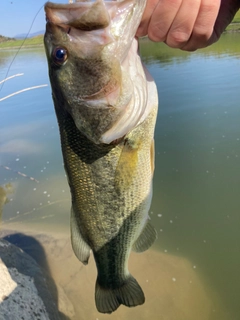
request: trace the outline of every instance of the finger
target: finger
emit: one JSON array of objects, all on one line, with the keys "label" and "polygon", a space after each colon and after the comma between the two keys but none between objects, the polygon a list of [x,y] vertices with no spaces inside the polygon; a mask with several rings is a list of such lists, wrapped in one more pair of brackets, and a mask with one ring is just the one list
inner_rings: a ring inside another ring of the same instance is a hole
[{"label": "finger", "polygon": [[193,30],[191,37],[186,45],[181,48],[183,50],[192,51],[197,49],[202,48],[207,46],[208,42],[211,37],[213,33],[214,27],[218,14],[221,2],[221,0],[202,0],[197,18],[194,25]]},{"label": "finger", "polygon": [[196,19],[197,19],[200,6],[201,0],[183,0],[181,6],[178,11],[172,24],[168,32],[167,37],[165,41],[169,46],[175,48],[179,48],[183,47],[187,43],[191,36]]},{"label": "finger", "polygon": [[159,1],[160,0],[148,0],[146,6],[145,10],[143,14],[142,19],[136,34],[139,37],[146,36],[148,33],[148,29],[149,23],[151,19],[152,14],[155,8]]},{"label": "finger", "polygon": [[159,2],[154,11],[151,18],[148,28],[148,37],[153,41],[165,41],[167,37],[168,32],[177,13],[181,5],[182,1],[183,0],[159,0]]}]

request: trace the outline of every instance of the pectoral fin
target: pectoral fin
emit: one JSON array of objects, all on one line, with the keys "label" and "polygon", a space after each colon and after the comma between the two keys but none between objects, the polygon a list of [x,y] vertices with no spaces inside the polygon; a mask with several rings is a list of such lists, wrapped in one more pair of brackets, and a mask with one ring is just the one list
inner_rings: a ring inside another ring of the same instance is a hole
[{"label": "pectoral fin", "polygon": [[157,237],[157,233],[155,229],[150,223],[151,222],[147,221],[140,235],[135,242],[132,247],[132,250],[138,252],[142,252],[146,250],[153,244]]},{"label": "pectoral fin", "polygon": [[130,140],[126,139],[124,142],[124,145],[122,149],[121,155],[119,159],[115,174],[115,183],[116,189],[120,192],[129,188],[132,182],[136,175],[136,171],[138,163],[138,156],[139,150],[141,143],[140,141],[136,141],[134,142]]},{"label": "pectoral fin", "polygon": [[150,155],[151,167],[152,175],[153,177],[155,166],[155,145],[154,140],[153,138],[151,145],[150,151]]},{"label": "pectoral fin", "polygon": [[73,250],[76,256],[84,265],[88,264],[88,260],[90,255],[90,248],[86,242],[83,238],[78,227],[78,226],[74,210],[72,207],[71,214],[70,226],[71,228],[71,239]]}]

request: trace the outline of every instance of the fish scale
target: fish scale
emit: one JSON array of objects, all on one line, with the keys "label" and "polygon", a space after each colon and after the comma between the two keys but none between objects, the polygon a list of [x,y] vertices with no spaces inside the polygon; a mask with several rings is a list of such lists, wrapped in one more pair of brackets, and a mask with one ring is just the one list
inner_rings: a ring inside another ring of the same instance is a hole
[{"label": "fish scale", "polygon": [[151,77],[142,65],[138,55],[137,42],[134,36],[145,6],[145,1],[128,0],[109,2],[98,0],[94,2],[77,2],[72,5],[60,5],[49,3],[45,5],[47,16],[47,27],[44,41],[49,65],[49,75],[51,83],[54,103],[59,126],[64,164],[72,196],[71,225],[71,237],[73,250],[80,261],[87,265],[91,250],[92,250],[98,272],[95,291],[95,300],[98,311],[104,313],[112,313],[122,304],[130,307],[143,304],[145,300],[144,294],[138,283],[128,270],[128,262],[131,250],[141,252],[148,249],[156,238],[156,232],[149,222],[148,216],[152,195],[152,180],[154,168],[154,144],[153,140],[158,104],[156,87]]},{"label": "fish scale", "polygon": [[[104,221],[113,228],[119,228],[116,224],[119,220],[121,225],[123,218],[124,220],[140,200],[143,201],[148,195],[151,182],[148,177],[151,175],[150,158],[149,154],[150,150],[148,147],[148,155],[143,147],[142,154],[137,150],[139,161],[143,161],[138,166],[138,171],[131,185],[126,188],[125,183],[125,176],[128,180],[128,163],[124,163],[127,173],[125,175],[121,166],[121,172],[116,174],[124,147],[124,142],[116,146],[108,145],[100,146],[92,144],[76,127],[71,117],[57,112],[61,136],[61,142],[64,158],[65,167],[69,181],[71,181],[70,186],[74,205],[80,206],[79,210],[83,211],[88,213],[87,219],[91,219],[92,216],[100,221]],[[144,125],[148,126],[150,119],[154,121],[156,111],[154,109],[153,116],[148,118],[142,127],[137,127],[131,134],[133,140],[136,134],[138,140],[140,138],[139,131],[146,136],[144,129]],[[145,145],[151,144],[152,134],[149,131],[149,138],[150,142]],[[115,214],[106,217],[107,213],[112,210]],[[103,219],[99,216],[99,212],[103,215]],[[112,224],[112,220],[115,220],[115,224]],[[128,141],[128,136],[124,139]],[[84,213],[82,218],[85,219]],[[131,158],[127,159],[131,161]]]}]

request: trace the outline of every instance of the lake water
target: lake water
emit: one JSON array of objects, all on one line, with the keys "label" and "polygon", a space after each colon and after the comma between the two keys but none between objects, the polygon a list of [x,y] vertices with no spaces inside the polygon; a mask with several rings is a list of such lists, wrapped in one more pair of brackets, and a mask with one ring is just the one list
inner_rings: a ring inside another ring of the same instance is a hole
[{"label": "lake water", "polygon": [[155,135],[156,151],[156,166],[154,180],[154,192],[150,216],[158,232],[158,238],[151,251],[131,257],[131,271],[145,291],[146,303],[140,307],[129,309],[122,306],[112,316],[97,314],[94,303],[94,289],[96,273],[94,263],[83,267],[72,254],[69,238],[70,195],[63,166],[58,129],[53,106],[47,71],[47,64],[43,48],[22,49],[12,63],[16,51],[5,50],[0,52],[0,81],[5,78],[10,64],[9,76],[19,73],[25,74],[6,81],[0,93],[0,98],[19,90],[38,85],[49,84],[43,88],[27,91],[0,102],[0,186],[8,190],[8,200],[2,211],[2,234],[19,234],[22,238],[26,235],[36,239],[43,249],[44,255],[39,257],[33,247],[29,252],[48,272],[56,284],[59,297],[64,297],[68,309],[60,308],[71,319],[105,319],[230,320],[240,320],[240,275],[240,58],[240,34],[225,34],[218,43],[208,48],[191,54],[169,49],[164,45],[143,40],[141,44],[142,57],[157,84],[160,103]]}]

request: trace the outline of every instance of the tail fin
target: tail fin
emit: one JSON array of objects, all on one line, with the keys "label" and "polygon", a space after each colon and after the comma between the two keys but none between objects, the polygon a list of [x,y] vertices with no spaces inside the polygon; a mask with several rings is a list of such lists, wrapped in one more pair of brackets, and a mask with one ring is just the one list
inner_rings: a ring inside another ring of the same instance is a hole
[{"label": "tail fin", "polygon": [[104,313],[111,313],[114,311],[122,304],[129,307],[132,307],[143,304],[145,301],[144,293],[136,280],[130,274],[129,277],[122,286],[116,289],[104,288],[99,285],[98,280],[96,281],[95,298],[96,306],[99,312]]}]

